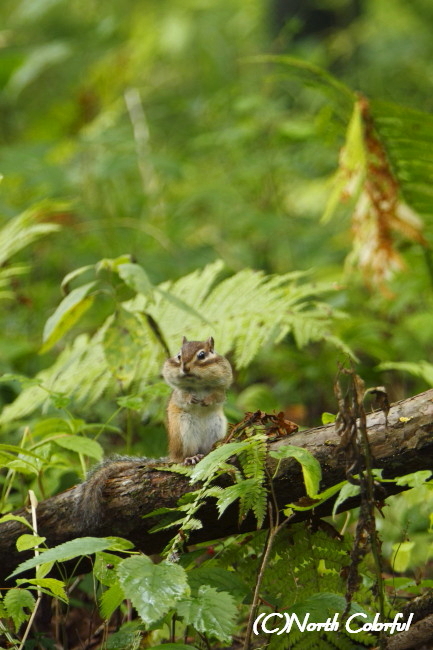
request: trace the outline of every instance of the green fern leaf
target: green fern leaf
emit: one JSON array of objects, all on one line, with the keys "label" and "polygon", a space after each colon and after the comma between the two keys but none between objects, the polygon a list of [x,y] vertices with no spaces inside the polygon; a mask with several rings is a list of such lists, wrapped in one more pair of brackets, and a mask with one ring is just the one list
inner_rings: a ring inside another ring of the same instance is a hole
[{"label": "green fern leaf", "polygon": [[[328,341],[351,353],[332,333],[332,317],[329,306],[317,301],[316,296],[336,289],[328,284],[298,283],[303,274],[294,273],[278,276],[267,276],[263,273],[247,269],[218,282],[223,266],[221,262],[216,262],[173,283],[164,283],[155,288],[151,300],[141,293],[131,300],[122,304],[115,315],[109,316],[93,336],[80,335],[62,351],[53,365],[36,375],[41,386],[25,388],[15,402],[5,408],[0,418],[0,425],[26,416],[39,407],[49,405],[50,393],[63,394],[80,403],[81,408],[94,404],[104,392],[119,390],[119,384],[139,395],[144,394],[150,401],[160,394],[153,396],[149,386],[159,374],[165,355],[159,340],[150,329],[144,314],[152,318],[173,352],[178,349],[183,333],[190,338],[203,338],[206,321],[214,325],[208,333],[216,336],[218,352],[234,351],[235,365],[240,368],[248,365],[265,345],[278,343],[291,331],[300,347],[311,341]],[[118,346],[120,327],[118,314],[124,314],[128,333],[127,339]],[[122,382],[114,381],[121,373],[125,374]]]}]

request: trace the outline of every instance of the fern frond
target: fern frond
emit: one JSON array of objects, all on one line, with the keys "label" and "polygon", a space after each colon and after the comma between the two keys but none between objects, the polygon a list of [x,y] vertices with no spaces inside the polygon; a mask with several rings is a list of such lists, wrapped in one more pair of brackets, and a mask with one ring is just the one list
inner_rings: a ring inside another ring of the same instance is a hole
[{"label": "fern frond", "polygon": [[372,101],[371,106],[376,128],[384,143],[395,174],[400,184],[405,200],[421,215],[431,217],[433,210],[433,194],[431,181],[433,170],[433,116],[428,113],[407,108],[403,106],[380,101]]},{"label": "fern frond", "polygon": [[239,500],[239,521],[242,522],[250,510],[254,512],[259,527],[261,526],[266,512],[267,492],[261,481],[253,478],[249,478],[241,481],[224,489],[222,494],[217,498],[217,506],[220,517],[223,514],[227,507],[237,500]]},{"label": "fern frond", "polygon": [[265,462],[267,451],[267,440],[265,434],[257,434],[247,440],[249,444],[245,451],[239,455],[239,460],[244,474],[247,479],[251,478],[255,480],[263,482],[265,478]]},{"label": "fern frond", "polygon": [[[332,334],[333,313],[329,306],[316,300],[318,296],[336,289],[328,284],[298,282],[304,274],[294,273],[278,276],[268,276],[261,272],[247,269],[218,282],[223,266],[222,262],[216,262],[173,283],[163,283],[153,292],[151,300],[142,294],[120,305],[117,311],[107,319],[91,338],[81,335],[61,352],[55,363],[37,376],[44,388],[25,389],[14,403],[5,409],[0,419],[0,424],[25,416],[42,405],[48,405],[50,391],[61,393],[80,403],[81,408],[92,405],[107,391],[130,390],[137,394],[145,393],[151,401],[152,396],[149,385],[159,373],[165,354],[144,313],[153,319],[173,353],[179,346],[182,335],[200,339],[209,333],[215,336],[219,353],[234,350],[235,365],[240,368],[247,366],[265,345],[278,343],[291,331],[300,347],[311,341],[329,341],[350,353],[343,343]],[[166,292],[179,300],[167,299]],[[208,322],[214,323],[210,332]]]},{"label": "fern frond", "polygon": [[13,298],[13,293],[7,290],[13,277],[27,273],[29,267],[22,265],[5,266],[13,256],[42,237],[60,230],[60,226],[56,224],[43,222],[41,218],[45,214],[51,212],[60,206],[54,203],[46,202],[34,206],[6,222],[0,230],[0,300],[9,299]]},{"label": "fern frond", "polygon": [[379,370],[394,370],[407,372],[426,381],[431,386],[433,386],[433,364],[423,360],[416,362],[384,362],[378,365]]},{"label": "fern frond", "polygon": [[46,202],[33,206],[17,216],[9,220],[3,227],[0,232],[0,266],[4,265],[12,256],[40,238],[46,235],[60,230],[60,226],[52,223],[43,222],[41,218],[44,214],[48,214],[56,209],[64,208],[64,205],[61,206],[50,202]]}]

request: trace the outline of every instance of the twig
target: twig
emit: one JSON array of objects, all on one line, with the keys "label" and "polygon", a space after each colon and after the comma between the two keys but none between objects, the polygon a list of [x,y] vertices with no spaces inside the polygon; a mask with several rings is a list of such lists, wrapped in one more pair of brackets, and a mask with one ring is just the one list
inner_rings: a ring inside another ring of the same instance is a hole
[{"label": "twig", "polygon": [[[38,587],[37,592],[37,599],[33,610],[29,620],[18,650],[22,650],[29,633],[34,620],[42,598],[42,592]],[[29,495],[31,507],[31,511],[33,531],[33,535],[36,536],[38,535],[37,526],[37,520],[36,511],[38,503],[37,499],[33,491],[29,489]],[[34,550],[35,554],[35,558],[39,556],[39,550],[37,545]]]},{"label": "twig", "polygon": [[[254,622],[257,616],[260,599],[260,590],[266,568],[273,545],[276,537],[283,528],[290,521],[291,517],[287,518],[279,525],[279,511],[276,500],[276,497],[271,480],[271,493],[274,503],[268,505],[269,519],[269,531],[259,568],[251,607],[248,621],[243,650],[249,650]],[[273,517],[273,508],[275,508],[276,520],[274,524]]]}]

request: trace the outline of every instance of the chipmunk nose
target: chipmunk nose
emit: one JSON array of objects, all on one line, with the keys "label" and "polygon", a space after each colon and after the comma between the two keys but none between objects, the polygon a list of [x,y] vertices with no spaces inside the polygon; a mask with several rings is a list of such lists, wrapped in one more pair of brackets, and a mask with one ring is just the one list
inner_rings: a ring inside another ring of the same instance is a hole
[{"label": "chipmunk nose", "polygon": [[182,370],[183,374],[188,374],[190,369],[190,366],[186,364],[182,364]]}]

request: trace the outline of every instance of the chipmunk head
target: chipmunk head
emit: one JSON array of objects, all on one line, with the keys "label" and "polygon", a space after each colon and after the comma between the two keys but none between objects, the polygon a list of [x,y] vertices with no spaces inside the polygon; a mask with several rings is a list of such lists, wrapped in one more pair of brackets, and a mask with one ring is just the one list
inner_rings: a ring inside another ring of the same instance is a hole
[{"label": "chipmunk head", "polygon": [[166,382],[173,387],[187,390],[223,387],[228,387],[232,380],[232,372],[230,364],[227,359],[214,351],[214,338],[210,337],[204,341],[188,341],[184,335],[181,349],[177,355],[168,359],[163,366],[163,376]]}]

